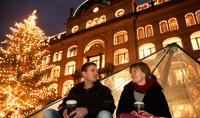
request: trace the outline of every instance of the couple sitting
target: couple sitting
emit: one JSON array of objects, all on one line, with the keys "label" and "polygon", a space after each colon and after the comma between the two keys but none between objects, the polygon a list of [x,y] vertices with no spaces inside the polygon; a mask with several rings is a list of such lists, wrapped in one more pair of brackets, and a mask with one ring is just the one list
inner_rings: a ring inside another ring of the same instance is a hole
[{"label": "couple sitting", "polygon": [[[51,109],[46,110],[43,114],[43,118],[68,118],[71,116],[75,116],[72,118],[112,118],[112,115],[115,109],[114,99],[109,88],[101,84],[99,80],[97,80],[98,74],[97,67],[95,63],[87,63],[82,66],[81,71],[82,75],[84,79],[84,82],[78,84],[73,87],[70,91],[68,97],[64,98],[63,102],[59,106],[58,111]],[[128,113],[137,114],[134,107],[134,102],[141,101],[145,103],[144,111],[140,111],[140,115],[146,115],[153,116],[151,115],[160,116],[165,116],[163,117],[171,118],[171,114],[170,114],[167,102],[164,95],[161,90],[163,89],[161,87],[155,80],[151,79],[153,75],[151,73],[150,69],[147,64],[142,62],[138,62],[131,65],[130,70],[132,81],[125,86],[120,98],[119,105],[117,111],[117,115],[120,115],[122,113]],[[69,114],[67,114],[67,110],[66,101],[71,99],[76,100],[77,102],[77,108]]]}]

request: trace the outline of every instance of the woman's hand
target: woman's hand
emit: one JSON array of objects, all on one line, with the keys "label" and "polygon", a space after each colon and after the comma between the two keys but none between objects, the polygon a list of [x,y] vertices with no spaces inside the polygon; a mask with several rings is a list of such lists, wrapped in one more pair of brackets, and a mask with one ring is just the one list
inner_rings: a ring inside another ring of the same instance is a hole
[{"label": "woman's hand", "polygon": [[139,114],[135,111],[132,111],[131,114]]},{"label": "woman's hand", "polygon": [[141,111],[139,111],[138,114],[142,115],[153,116],[153,114],[151,114],[143,110]]}]

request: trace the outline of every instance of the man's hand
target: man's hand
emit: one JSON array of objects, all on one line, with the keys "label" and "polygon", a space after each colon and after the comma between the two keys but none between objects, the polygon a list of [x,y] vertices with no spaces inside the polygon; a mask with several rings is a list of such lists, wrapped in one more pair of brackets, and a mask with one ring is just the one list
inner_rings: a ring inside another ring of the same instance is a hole
[{"label": "man's hand", "polygon": [[65,109],[63,113],[63,117],[65,118],[69,118],[68,114],[67,113],[67,109]]},{"label": "man's hand", "polygon": [[77,114],[72,118],[81,118],[85,117],[88,113],[88,112],[87,108],[79,107],[80,108],[75,108],[77,109],[73,111],[68,115],[71,116],[74,114]]}]

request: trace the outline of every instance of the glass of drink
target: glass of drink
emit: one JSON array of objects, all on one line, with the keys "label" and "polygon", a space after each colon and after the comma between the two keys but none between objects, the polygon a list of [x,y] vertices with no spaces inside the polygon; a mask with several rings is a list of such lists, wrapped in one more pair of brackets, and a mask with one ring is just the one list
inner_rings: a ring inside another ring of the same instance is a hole
[{"label": "glass of drink", "polygon": [[144,110],[144,103],[142,102],[135,102],[134,105],[135,109],[137,113],[142,110]]},{"label": "glass of drink", "polygon": [[[67,100],[66,105],[67,103],[67,111],[68,115],[73,111],[76,109],[77,101],[75,100]],[[75,117],[74,116],[74,115],[70,117],[71,118]]]}]

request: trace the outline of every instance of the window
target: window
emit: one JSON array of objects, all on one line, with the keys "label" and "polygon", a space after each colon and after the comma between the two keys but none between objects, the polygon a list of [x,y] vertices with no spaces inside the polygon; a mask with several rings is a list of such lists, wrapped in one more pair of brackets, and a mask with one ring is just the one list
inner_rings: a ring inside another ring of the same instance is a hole
[{"label": "window", "polygon": [[56,83],[52,84],[51,84],[48,89],[55,93],[56,95],[58,92],[58,84]]},{"label": "window", "polygon": [[139,58],[141,59],[155,52],[155,45],[151,43],[146,43],[148,44],[144,44],[139,47]]},{"label": "window", "polygon": [[146,33],[146,37],[150,37],[153,36],[153,30],[152,25],[147,25],[145,28]]},{"label": "window", "polygon": [[149,4],[148,3],[144,3],[143,5],[143,9],[145,9],[149,8]]},{"label": "window", "polygon": [[114,54],[114,61],[115,65],[126,63],[128,63],[129,59],[128,54],[128,50],[126,49],[121,49],[117,50]]},{"label": "window", "polygon": [[58,52],[54,53],[53,63],[54,62],[58,61]]},{"label": "window", "polygon": [[145,37],[144,34],[144,28],[143,27],[139,27],[137,30],[137,35],[138,39],[141,39]]},{"label": "window", "polygon": [[86,29],[92,27],[93,25],[93,24],[92,20],[89,20],[86,24]]},{"label": "window", "polygon": [[180,38],[178,37],[173,37],[166,39],[163,43],[163,47],[167,46],[167,45],[175,42],[176,43],[181,47],[182,47],[182,43]]},{"label": "window", "polygon": [[69,93],[69,92],[74,85],[74,81],[72,80],[68,80],[64,82],[63,87],[62,93],[62,97],[66,97]]},{"label": "window", "polygon": [[142,11],[142,5],[138,5],[136,9],[137,9],[137,12]]},{"label": "window", "polygon": [[161,33],[165,33],[165,32],[169,31],[168,28],[168,26],[167,21],[162,21],[159,23],[160,31]]},{"label": "window", "polygon": [[200,31],[198,31],[194,33],[190,36],[193,49],[194,50],[200,50]]},{"label": "window", "polygon": [[71,46],[68,50],[67,58],[68,57],[72,57],[77,55],[77,46],[75,45],[73,46]]},{"label": "window", "polygon": [[50,55],[47,55],[46,62],[46,64],[49,64],[50,62]]},{"label": "window", "polygon": [[93,26],[94,26],[99,24],[99,19],[97,18],[96,17],[93,21]]},{"label": "window", "polygon": [[103,14],[100,18],[100,23],[102,23],[106,22],[106,16],[104,15]]},{"label": "window", "polygon": [[171,18],[170,20],[169,18],[169,23],[170,31],[177,30],[178,30],[178,26],[176,18]]},{"label": "window", "polygon": [[60,75],[60,66],[56,66],[52,69],[51,76],[54,77],[58,78]]},{"label": "window", "polygon": [[105,46],[104,42],[103,41],[99,39],[94,39],[96,40],[91,41],[86,47],[84,51],[84,53],[85,53],[90,50],[91,47],[97,47],[98,46],[104,48]]},{"label": "window", "polygon": [[72,62],[68,62],[65,67],[65,75],[67,75],[74,74],[75,70],[75,65],[76,65],[75,61],[70,61]]},{"label": "window", "polygon": [[42,64],[46,64],[46,57],[45,55],[42,59]]},{"label": "window", "polygon": [[117,32],[114,36],[114,45],[122,43],[129,41],[128,40],[127,32],[125,31],[121,31]]},{"label": "window", "polygon": [[200,10],[199,10],[195,13],[198,24],[200,24]]},{"label": "window", "polygon": [[60,51],[58,57],[58,61],[62,60],[63,52],[64,51]]},{"label": "window", "polygon": [[193,13],[189,13],[185,15],[186,24],[188,27],[196,24],[195,17],[194,19],[194,14]]},{"label": "window", "polygon": [[73,27],[71,31],[72,33],[76,33],[78,31],[79,27],[78,25],[77,25]]},{"label": "window", "polygon": [[115,14],[116,17],[120,17],[124,15],[125,12],[124,9],[120,9],[116,11]]}]

